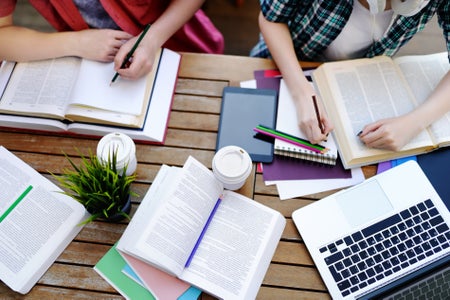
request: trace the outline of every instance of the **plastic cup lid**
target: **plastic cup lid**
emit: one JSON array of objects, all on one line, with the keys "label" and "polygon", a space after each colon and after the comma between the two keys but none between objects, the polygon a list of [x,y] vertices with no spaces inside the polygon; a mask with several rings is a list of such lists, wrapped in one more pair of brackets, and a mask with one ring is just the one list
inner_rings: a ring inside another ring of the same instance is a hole
[{"label": "plastic cup lid", "polygon": [[102,160],[106,162],[108,161],[108,157],[113,155],[113,151],[117,152],[117,165],[118,167],[127,163],[135,154],[136,149],[133,140],[128,136],[124,134],[118,133],[111,133],[101,138],[99,142],[97,149],[97,157]]},{"label": "plastic cup lid", "polygon": [[239,147],[235,146],[228,146],[220,149],[216,154],[214,158],[213,166],[220,174],[220,175],[229,179],[239,178],[243,177],[247,177],[252,163],[251,159],[246,151]]}]

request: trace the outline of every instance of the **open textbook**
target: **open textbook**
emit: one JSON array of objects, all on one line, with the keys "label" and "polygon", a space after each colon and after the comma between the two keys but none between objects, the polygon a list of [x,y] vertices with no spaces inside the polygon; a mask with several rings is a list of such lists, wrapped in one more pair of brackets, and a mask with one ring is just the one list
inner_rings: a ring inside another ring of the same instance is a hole
[{"label": "open textbook", "polygon": [[192,157],[189,157],[183,168],[162,166],[150,188],[117,245],[119,251],[131,255],[187,282],[210,294],[223,299],[254,299],[257,294],[285,226],[285,218],[278,212],[251,199],[231,191],[225,190],[210,170]]},{"label": "open textbook", "polygon": [[5,148],[0,145],[0,185],[2,189],[0,200],[0,279],[14,291],[24,294],[30,290],[78,233],[83,228],[80,224],[88,217],[88,213],[82,205],[70,197],[60,193],[61,189],[36,171]]},{"label": "open textbook", "polygon": [[406,56],[393,59],[386,56],[324,63],[313,72],[313,79],[335,128],[333,132],[343,164],[347,168],[356,167],[407,156],[422,154],[437,148],[450,145],[450,112],[423,131],[400,150],[395,152],[386,150],[372,149],[365,146],[357,136],[364,126],[380,119],[399,116],[411,111],[426,100],[428,96],[448,71],[450,67],[447,52],[437,54],[414,56]]},{"label": "open textbook", "polygon": [[160,50],[156,56],[152,71],[145,77],[135,80],[129,80],[120,78],[110,85],[114,72],[113,63],[103,63],[75,57],[67,57],[40,61],[16,63],[12,62],[3,62],[0,67],[0,126],[14,128],[101,136],[112,131],[119,131],[130,136],[135,140],[163,143],[174,92],[181,55],[165,48]]}]

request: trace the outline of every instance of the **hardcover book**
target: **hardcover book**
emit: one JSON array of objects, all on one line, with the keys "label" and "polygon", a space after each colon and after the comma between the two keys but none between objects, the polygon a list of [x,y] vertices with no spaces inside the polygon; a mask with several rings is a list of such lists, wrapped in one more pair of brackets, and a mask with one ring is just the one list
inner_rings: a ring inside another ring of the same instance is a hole
[{"label": "hardcover book", "polygon": [[113,131],[118,131],[128,135],[137,141],[160,143],[164,142],[181,56],[180,54],[164,48],[156,56],[152,71],[145,77],[135,80],[128,80],[120,78],[110,85],[111,79],[114,74],[113,63],[102,63],[74,57],[67,57],[40,61],[16,63],[12,62],[3,62],[0,67],[0,126],[24,130],[45,131],[96,136],[102,136]]},{"label": "hardcover book", "polygon": [[448,72],[450,67],[447,52],[437,54],[399,57],[393,59],[386,56],[324,63],[313,72],[313,78],[316,88],[319,92],[328,114],[335,128],[333,132],[343,164],[347,168],[362,166],[403,157],[425,153],[441,147],[450,146],[450,113],[448,112],[441,118],[425,129],[399,151],[380,150],[366,147],[357,136],[364,126],[380,119],[396,117],[408,113],[424,102],[440,81]]}]

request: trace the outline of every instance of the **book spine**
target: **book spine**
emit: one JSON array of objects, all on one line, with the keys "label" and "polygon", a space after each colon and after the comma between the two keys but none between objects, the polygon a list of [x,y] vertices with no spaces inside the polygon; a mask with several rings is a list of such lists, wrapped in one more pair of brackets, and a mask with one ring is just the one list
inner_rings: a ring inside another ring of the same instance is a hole
[{"label": "book spine", "polygon": [[332,165],[335,165],[337,157],[332,155],[315,153],[311,151],[306,151],[298,150],[297,148],[281,147],[275,147],[274,152],[277,155],[294,158],[307,160],[320,163]]}]

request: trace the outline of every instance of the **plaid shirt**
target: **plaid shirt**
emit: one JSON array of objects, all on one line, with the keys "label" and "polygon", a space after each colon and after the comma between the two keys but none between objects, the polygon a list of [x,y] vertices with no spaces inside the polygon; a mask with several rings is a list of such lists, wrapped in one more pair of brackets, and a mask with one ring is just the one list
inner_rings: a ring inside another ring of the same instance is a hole
[{"label": "plaid shirt", "polygon": [[[308,61],[319,61],[322,53],[341,32],[349,18],[353,7],[353,0],[322,1],[318,0],[280,0],[276,1],[270,0],[261,0],[261,10],[266,19],[273,22],[286,23],[290,31],[298,59]],[[433,0],[416,15],[409,17],[396,15],[390,27],[380,40],[376,41],[370,46],[365,55],[367,57],[372,57],[378,55],[385,55],[392,56],[418,32],[422,30],[427,22],[436,14],[445,39],[450,61],[450,0]],[[269,51],[261,35],[260,39],[256,46],[252,49],[250,55],[260,57],[270,57]]]}]

